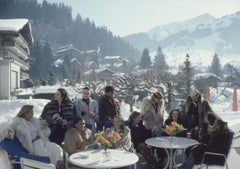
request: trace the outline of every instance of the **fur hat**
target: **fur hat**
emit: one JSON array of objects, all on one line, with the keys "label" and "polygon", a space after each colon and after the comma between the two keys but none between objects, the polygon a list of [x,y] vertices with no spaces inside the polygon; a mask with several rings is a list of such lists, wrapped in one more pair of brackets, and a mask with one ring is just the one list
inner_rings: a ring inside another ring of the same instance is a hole
[{"label": "fur hat", "polygon": [[197,90],[193,90],[190,92],[190,96],[193,97],[199,95],[201,93]]},{"label": "fur hat", "polygon": [[155,98],[162,99],[163,97],[163,95],[159,92],[154,92],[153,95]]}]

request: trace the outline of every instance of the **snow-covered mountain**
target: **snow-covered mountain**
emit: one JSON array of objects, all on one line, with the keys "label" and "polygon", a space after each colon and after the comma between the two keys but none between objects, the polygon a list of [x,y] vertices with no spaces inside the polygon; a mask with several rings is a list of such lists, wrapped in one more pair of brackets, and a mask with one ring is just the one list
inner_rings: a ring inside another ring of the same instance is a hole
[{"label": "snow-covered mountain", "polygon": [[152,29],[145,33],[135,34],[127,36],[124,39],[134,46],[142,51],[145,48],[149,48],[150,51],[155,51],[159,45],[162,47],[164,53],[168,56],[173,56],[166,59],[176,60],[176,57],[180,55],[184,59],[185,54],[187,53],[201,63],[201,58],[204,58],[204,62],[208,56],[207,62],[211,61],[213,54],[217,53],[222,60],[223,64],[231,62],[236,59],[240,56],[240,11],[231,15],[227,15],[221,18],[215,18],[207,14],[201,15],[192,19],[181,22],[158,26]]},{"label": "snow-covered mountain", "polygon": [[198,26],[205,25],[207,25],[215,20],[215,18],[207,14],[206,14],[199,16],[190,20],[185,21],[178,23],[173,23],[161,26],[157,26],[146,33],[150,39],[155,39],[158,41],[164,40],[174,34],[176,34],[183,31],[187,31],[191,32],[195,30]]}]

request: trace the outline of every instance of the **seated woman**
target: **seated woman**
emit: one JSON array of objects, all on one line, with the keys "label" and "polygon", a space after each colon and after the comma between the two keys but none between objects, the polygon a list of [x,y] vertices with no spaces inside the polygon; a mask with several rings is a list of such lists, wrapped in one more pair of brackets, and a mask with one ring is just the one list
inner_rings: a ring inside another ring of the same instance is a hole
[{"label": "seated woman", "polygon": [[[191,150],[189,156],[188,155],[186,162],[178,169],[193,169],[191,168],[195,165],[193,164],[200,164],[200,163],[202,160],[204,152],[223,153],[223,154],[226,152],[228,143],[228,130],[226,125],[225,122],[220,119],[216,119],[212,127],[210,128],[209,129],[209,137],[206,143],[207,144],[202,144],[194,146]],[[207,158],[208,162],[212,163],[216,162],[216,158]]]},{"label": "seated woman", "polygon": [[55,164],[63,159],[61,155],[62,153],[62,148],[56,144],[48,140],[48,136],[50,135],[50,129],[45,125],[41,125],[45,123],[43,123],[38,119],[33,117],[33,106],[31,105],[24,105],[18,113],[16,117],[14,117],[9,131],[12,131],[6,136],[9,138],[14,136],[10,133],[14,131],[14,133],[20,142],[26,150],[30,153],[35,155],[46,156],[50,157],[50,159],[51,163]]},{"label": "seated woman", "polygon": [[129,151],[131,147],[131,138],[130,129],[124,125],[124,121],[122,117],[123,116],[117,115],[115,115],[112,120],[113,122],[113,127],[109,128],[107,128],[105,132],[107,133],[105,134],[107,134],[112,131],[117,132],[118,132],[121,137],[121,139],[115,143],[113,148],[121,149]]},{"label": "seated woman", "polygon": [[[165,121],[164,124],[164,128],[166,125],[170,125],[172,123],[170,122],[175,122],[181,125],[183,125],[184,128],[188,127],[187,126],[183,119],[182,119],[180,115],[180,111],[177,109],[172,109],[174,110],[170,111],[169,116]],[[184,130],[184,131],[177,133],[176,136],[182,137],[186,137],[187,131],[188,130]],[[162,135],[166,135],[165,136],[169,134],[165,133],[167,132],[163,132]]]},{"label": "seated woman", "polygon": [[141,122],[141,117],[139,112],[133,111],[129,117],[128,123],[131,131],[131,136],[134,147],[137,151],[138,152],[140,152],[147,161],[149,163],[153,164],[154,168],[160,168],[157,162],[150,152],[145,142],[146,139],[152,137],[151,130],[147,130],[142,121]]},{"label": "seated woman", "polygon": [[57,143],[59,145],[61,145],[64,138],[66,132],[73,124],[73,123],[77,116],[77,113],[75,107],[73,103],[70,99],[66,90],[62,88],[58,88],[56,92],[54,98],[54,100],[52,100],[46,104],[42,112],[41,117],[43,119],[47,121],[48,125],[51,130],[51,133],[49,137],[50,141]]},{"label": "seated woman", "polygon": [[68,130],[65,134],[64,141],[64,148],[66,152],[70,155],[74,153],[85,149],[91,142],[91,130],[85,127],[85,121],[81,118],[77,118],[74,123],[73,127]]}]

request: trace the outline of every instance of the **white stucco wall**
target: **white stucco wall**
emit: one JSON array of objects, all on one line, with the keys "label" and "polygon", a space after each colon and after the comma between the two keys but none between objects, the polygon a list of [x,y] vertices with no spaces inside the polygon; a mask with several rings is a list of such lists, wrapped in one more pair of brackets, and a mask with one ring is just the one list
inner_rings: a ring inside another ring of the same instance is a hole
[{"label": "white stucco wall", "polygon": [[20,72],[20,66],[17,65],[13,63],[11,63],[11,78],[10,83],[11,85],[10,90],[13,91],[18,88],[20,88],[20,75],[21,77]]},{"label": "white stucco wall", "polygon": [[10,98],[11,94],[10,91],[10,68],[11,63],[8,61],[4,60],[0,60],[0,99],[6,99]]}]

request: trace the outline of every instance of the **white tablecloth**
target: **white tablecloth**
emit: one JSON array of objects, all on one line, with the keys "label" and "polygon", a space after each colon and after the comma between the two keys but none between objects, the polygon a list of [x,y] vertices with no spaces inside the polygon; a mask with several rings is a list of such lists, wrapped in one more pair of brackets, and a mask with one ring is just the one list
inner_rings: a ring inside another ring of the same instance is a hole
[{"label": "white tablecloth", "polygon": [[[115,168],[128,166],[133,165],[138,161],[138,156],[134,153],[133,153],[126,151],[115,149],[109,149],[108,151],[112,152],[111,153],[111,159],[112,160],[103,162],[102,159],[102,152],[105,150],[89,150],[72,154],[69,158],[69,162],[77,166],[89,168],[100,168],[104,169],[109,168]],[[88,157],[82,157],[83,153],[85,156],[86,154],[90,156]]]},{"label": "white tablecloth", "polygon": [[[166,168],[172,169],[174,162],[175,164],[174,157],[173,150],[181,149],[185,149],[191,146],[198,144],[199,142],[195,140],[187,138],[181,137],[176,137],[176,139],[174,143],[171,143],[170,141],[170,137],[166,136],[161,136],[163,137],[156,137],[150,138],[145,141],[145,143],[153,147],[162,148],[164,148],[166,151],[168,158],[167,164],[166,164],[165,168]],[[169,153],[168,151],[169,149]]]}]

